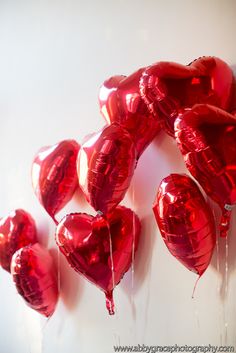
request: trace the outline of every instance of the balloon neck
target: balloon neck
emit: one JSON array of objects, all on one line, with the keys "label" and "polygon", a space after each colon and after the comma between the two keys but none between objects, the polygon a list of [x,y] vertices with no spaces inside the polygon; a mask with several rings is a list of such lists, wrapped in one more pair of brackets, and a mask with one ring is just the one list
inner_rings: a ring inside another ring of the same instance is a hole
[{"label": "balloon neck", "polygon": [[223,209],[220,224],[220,236],[224,238],[227,237],[227,234],[229,230],[230,226],[231,214],[233,206],[228,204],[226,204]]},{"label": "balloon neck", "polygon": [[103,216],[104,215],[102,211],[98,210],[97,213],[98,218],[99,216]]},{"label": "balloon neck", "polygon": [[55,215],[50,215],[52,219],[56,226],[60,223],[56,220]]},{"label": "balloon neck", "polygon": [[106,302],[106,307],[109,313],[109,315],[114,315],[115,313],[114,309],[115,309],[113,297],[113,290],[109,291],[107,291],[105,292]]},{"label": "balloon neck", "polygon": [[105,215],[100,211],[97,211],[97,213],[95,217],[94,216],[93,225],[93,230],[96,231],[101,230],[101,228],[107,229],[107,231],[109,227],[106,217],[105,219]]},{"label": "balloon neck", "polygon": [[194,285],[193,291],[192,294],[192,299],[194,299],[195,294],[198,283],[201,277],[201,274],[200,274],[197,279]]}]

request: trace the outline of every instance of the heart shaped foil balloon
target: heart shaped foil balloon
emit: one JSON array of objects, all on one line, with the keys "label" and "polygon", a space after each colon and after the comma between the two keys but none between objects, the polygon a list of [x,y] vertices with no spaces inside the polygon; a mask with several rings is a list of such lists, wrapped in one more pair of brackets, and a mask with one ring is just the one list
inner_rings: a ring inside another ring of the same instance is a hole
[{"label": "heart shaped foil balloon", "polygon": [[30,307],[46,317],[48,317],[52,315],[55,309],[57,303],[58,297],[57,274],[53,259],[48,250],[37,243],[36,244],[27,246],[22,248],[15,253],[12,259],[11,270],[12,277],[18,292]]},{"label": "heart shaped foil balloon", "polygon": [[101,289],[106,294],[106,305],[110,314],[114,314],[113,291],[114,287],[119,283],[125,273],[130,267],[134,258],[134,254],[137,248],[139,239],[141,226],[138,218],[133,211],[124,207],[117,207],[113,212],[108,214],[106,219],[101,215],[93,216],[83,213],[76,213],[68,215],[62,219],[57,227],[56,234],[56,242],[62,252],[73,269],[81,274],[87,279]]},{"label": "heart shaped foil balloon", "polygon": [[214,105],[226,110],[230,109],[233,89],[233,73],[229,66],[223,61],[215,57],[202,57],[185,66],[171,62],[157,62],[146,69],[143,74],[140,81],[140,89],[141,95],[152,114],[156,115],[161,124],[167,133],[174,137],[174,122],[178,115],[186,108],[190,108],[197,103],[201,103]]},{"label": "heart shaped foil balloon", "polygon": [[105,214],[118,205],[123,198],[128,188],[136,166],[136,152],[134,144],[128,132],[116,123],[106,127],[98,133],[91,135],[82,145],[78,157],[77,164],[77,168],[79,183],[85,195],[87,200],[95,210]]},{"label": "heart shaped foil balloon", "polygon": [[170,253],[186,267],[200,276],[205,272],[211,260],[216,241],[215,227],[214,218],[210,208],[206,202],[195,182],[186,175],[176,174],[172,174],[162,180],[160,184],[155,202],[153,206],[153,209],[160,232],[165,243]]},{"label": "heart shaped foil balloon", "polygon": [[183,154],[186,165],[190,172],[200,184],[206,193],[210,197],[221,206],[222,214],[222,218],[220,226],[221,236],[226,236],[230,223],[230,215],[233,206],[236,202],[236,117],[218,108],[208,105],[195,105],[193,108],[177,118],[175,125],[176,139],[181,152]]},{"label": "heart shaped foil balloon", "polygon": [[18,209],[13,211],[6,217],[0,219],[0,264],[6,271],[10,272],[10,266],[12,257],[15,252],[19,249],[29,244],[37,243],[37,233],[35,223],[33,219],[29,213],[21,209]]},{"label": "heart shaped foil balloon", "polygon": [[76,169],[76,161],[79,149],[79,146],[77,142],[73,140],[64,140],[57,144],[49,147],[43,147],[38,153],[33,161],[32,170],[32,182],[35,194],[42,205],[55,222],[58,223],[55,218],[55,214],[59,212],[71,199],[78,185]]},{"label": "heart shaped foil balloon", "polygon": [[99,103],[101,112],[108,124],[114,123],[114,122],[118,123],[127,129],[131,135],[136,147],[138,158],[160,130],[160,124],[154,115],[150,113],[146,105],[142,99],[139,92],[139,81],[144,69],[140,69],[128,77],[122,76],[113,76],[104,82],[100,89],[99,96]]}]

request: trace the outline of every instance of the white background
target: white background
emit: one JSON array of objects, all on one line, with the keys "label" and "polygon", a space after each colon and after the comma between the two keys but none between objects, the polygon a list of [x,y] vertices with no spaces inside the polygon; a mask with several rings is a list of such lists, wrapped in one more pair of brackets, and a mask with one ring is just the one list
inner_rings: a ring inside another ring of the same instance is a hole
[{"label": "white background", "polygon": [[[74,138],[80,142],[86,134],[97,130],[105,124],[99,112],[97,100],[98,89],[103,80],[114,74],[130,74],[138,68],[160,60],[176,61],[185,64],[202,55],[217,55],[232,66],[236,63],[235,35],[236,31],[236,0],[230,0],[151,0],[84,1],[80,0],[0,0],[0,216],[5,215],[14,208],[25,208],[35,217],[41,238],[49,237],[49,244],[55,247],[53,224],[35,198],[31,185],[30,174],[31,163],[35,153],[41,146],[53,144],[63,139]],[[185,172],[184,164],[173,140],[161,133],[145,152],[141,158],[124,204],[129,205],[137,212],[143,223],[142,239],[135,263],[134,289],[131,285],[131,273],[127,274],[115,291],[116,315],[110,318],[105,308],[104,296],[101,291],[81,278],[67,266],[66,262],[61,257],[61,298],[54,316],[48,321],[26,306],[18,295],[7,272],[0,269],[0,353],[53,352],[62,353],[113,353],[113,345],[137,344],[156,345],[187,344],[194,345],[211,344],[218,345],[223,344],[236,345],[236,245],[235,230],[229,234],[228,276],[225,275],[225,244],[222,240],[209,268],[199,283],[194,301],[191,296],[196,277],[175,260],[167,251],[157,229],[151,208],[160,180],[171,172]],[[92,211],[83,199],[77,197],[60,215],[73,211]]]}]

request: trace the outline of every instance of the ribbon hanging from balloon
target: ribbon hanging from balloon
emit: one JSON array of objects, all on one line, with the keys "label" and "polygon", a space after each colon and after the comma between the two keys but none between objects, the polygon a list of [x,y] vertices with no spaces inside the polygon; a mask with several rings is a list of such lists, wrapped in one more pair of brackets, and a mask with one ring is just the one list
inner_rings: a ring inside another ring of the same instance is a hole
[{"label": "ribbon hanging from balloon", "polygon": [[200,276],[204,273],[210,263],[216,242],[216,238],[214,218],[211,210],[209,206],[206,202],[198,187],[193,180],[184,174],[171,174],[161,181],[153,207],[154,214],[163,239],[170,253],[186,267]]},{"label": "ribbon hanging from balloon", "polygon": [[123,76],[114,76],[106,80],[100,88],[99,99],[100,110],[105,119],[108,124],[117,123],[124,127],[130,134],[135,144],[137,152],[137,157],[138,159],[145,149],[161,129],[160,124],[154,115],[150,113],[145,103],[140,96],[139,85],[140,78],[144,70],[143,67],[127,77]]},{"label": "ribbon hanging from balloon", "polygon": [[95,210],[106,214],[118,205],[125,195],[128,188],[136,166],[136,150],[130,134],[118,124],[113,124],[106,127],[101,131],[90,136],[82,145],[78,156],[77,165],[77,169],[80,186],[85,195],[87,200]]},{"label": "ribbon hanging from balloon", "polygon": [[83,275],[84,277],[104,291],[106,298],[106,304],[109,314],[114,314],[113,291],[114,287],[118,284],[131,265],[132,259],[133,243],[135,252],[138,245],[141,227],[139,219],[134,212],[127,208],[119,206],[106,216],[98,215],[96,217],[83,213],[76,213],[65,216],[61,221],[57,227],[56,234],[56,241],[60,250],[65,256],[71,267],[76,271]]},{"label": "ribbon hanging from balloon", "polygon": [[174,123],[178,115],[186,108],[190,108],[197,103],[211,104],[226,110],[230,109],[233,87],[233,73],[229,66],[223,61],[216,57],[201,57],[186,66],[171,62],[158,62],[148,67],[143,73],[140,82],[140,90],[142,98],[147,105],[151,113],[155,115],[160,122],[165,131],[174,138]]},{"label": "ribbon hanging from balloon", "polygon": [[40,202],[47,212],[52,218],[56,224],[58,223],[55,216],[71,199],[78,185],[76,169],[76,161],[79,149],[79,146],[77,142],[73,140],[64,140],[57,144],[52,146],[42,148],[35,157],[32,167],[32,182],[35,194]]},{"label": "ribbon hanging from balloon", "polygon": [[13,255],[11,266],[11,272],[14,283],[18,292],[30,307],[46,317],[52,316],[56,306],[58,298],[58,291],[56,269],[53,259],[48,250],[37,243],[22,248]]},{"label": "ribbon hanging from balloon", "polygon": [[13,211],[7,216],[0,219],[0,264],[6,271],[10,272],[10,266],[12,257],[15,252],[19,249],[29,244],[37,243],[37,232],[35,223],[33,219],[29,213],[22,209],[18,209]]},{"label": "ribbon hanging from balloon", "polygon": [[186,165],[190,172],[203,188],[207,195],[213,199],[220,207],[222,211],[222,217],[220,225],[221,236],[226,236],[230,225],[230,217],[232,208],[236,202],[236,117],[218,108],[208,105],[200,104],[194,106],[192,109],[179,116],[175,123],[175,134],[178,146],[184,157]]}]

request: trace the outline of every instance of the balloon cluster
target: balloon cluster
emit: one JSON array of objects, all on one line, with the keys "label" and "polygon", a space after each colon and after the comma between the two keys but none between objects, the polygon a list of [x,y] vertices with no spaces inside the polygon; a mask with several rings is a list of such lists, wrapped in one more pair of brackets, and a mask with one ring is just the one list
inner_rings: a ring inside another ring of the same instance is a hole
[{"label": "balloon cluster", "polygon": [[[141,227],[138,217],[132,210],[119,205],[125,195],[130,183],[140,156],[162,128],[175,139],[190,172],[202,187],[206,194],[219,204],[222,210],[221,235],[225,237],[229,226],[230,211],[236,202],[236,148],[234,143],[236,136],[236,116],[226,112],[231,110],[233,79],[232,71],[226,63],[215,57],[202,57],[185,66],[169,62],[158,62],[146,68],[142,68],[129,76],[114,76],[105,81],[99,90],[99,100],[100,110],[107,123],[102,130],[87,137],[81,146],[75,140],[65,140],[53,146],[42,148],[35,157],[32,168],[32,180],[35,193],[39,201],[56,224],[56,243],[72,268],[102,290],[105,294],[107,308],[110,314],[114,314],[113,291],[131,265],[139,242]],[[163,179],[159,187],[153,209],[162,236],[167,247],[172,254],[189,269],[201,276],[209,265],[216,241],[216,229],[212,210],[205,200],[196,183],[186,175],[172,174]],[[55,308],[58,296],[57,282],[50,253],[38,244],[34,221],[25,211],[17,210],[15,214],[1,220],[0,227],[0,262],[3,268],[11,272],[18,291],[32,308],[47,316],[51,315]],[[87,200],[96,212],[95,216],[84,213],[74,213],[66,215],[58,222],[55,216],[69,201],[79,185]]]}]

